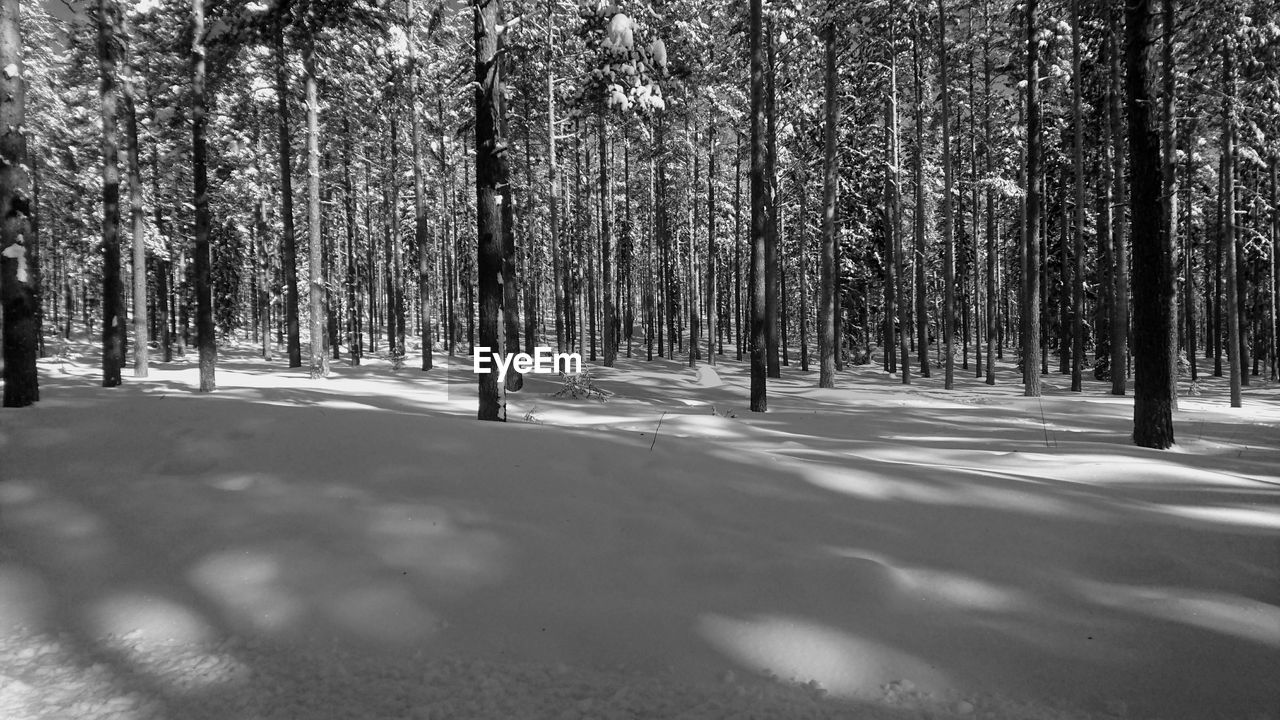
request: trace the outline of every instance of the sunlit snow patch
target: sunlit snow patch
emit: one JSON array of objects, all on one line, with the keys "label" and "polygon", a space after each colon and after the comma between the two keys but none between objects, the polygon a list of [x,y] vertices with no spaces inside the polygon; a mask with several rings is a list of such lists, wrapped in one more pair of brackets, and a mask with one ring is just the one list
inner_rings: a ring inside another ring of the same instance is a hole
[{"label": "sunlit snow patch", "polygon": [[744,620],[709,613],[701,618],[697,628],[700,635],[716,648],[738,662],[760,672],[768,672],[786,680],[815,683],[829,693],[839,697],[877,700],[884,685],[906,679],[925,692],[937,696],[948,692],[952,687],[946,676],[914,656],[879,643],[827,626],[788,616],[764,615]]}]

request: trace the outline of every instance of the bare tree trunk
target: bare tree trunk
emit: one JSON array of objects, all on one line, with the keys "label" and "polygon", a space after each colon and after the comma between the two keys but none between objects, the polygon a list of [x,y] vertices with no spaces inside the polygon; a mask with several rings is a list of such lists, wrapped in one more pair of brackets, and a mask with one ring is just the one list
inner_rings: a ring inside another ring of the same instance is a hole
[{"label": "bare tree trunk", "polygon": [[1026,204],[1024,238],[1026,263],[1023,269],[1022,358],[1024,369],[1024,395],[1037,398],[1041,393],[1038,365],[1040,357],[1040,240],[1041,190],[1039,182],[1041,171],[1041,144],[1040,111],[1038,95],[1039,73],[1039,43],[1036,30],[1036,16],[1038,0],[1029,0],[1026,9],[1026,73],[1027,83],[1026,100],[1027,122],[1026,185]]},{"label": "bare tree trunk", "polygon": [[[1169,259],[1164,278],[1170,287],[1161,289],[1161,295],[1167,299],[1170,337],[1167,346],[1169,401],[1173,410],[1177,410],[1178,350],[1178,278],[1176,256],[1179,245],[1177,239],[1178,215],[1177,128],[1176,103],[1177,84],[1174,50],[1174,40],[1176,32],[1176,14],[1173,0],[1161,0],[1161,62],[1162,72],[1160,98],[1160,144],[1163,149],[1161,159],[1163,224],[1160,229],[1162,257]],[[1149,80],[1154,85],[1155,78]]]},{"label": "bare tree trunk", "polygon": [[287,67],[282,19],[277,21],[274,31],[279,145],[279,176],[281,192],[281,211],[282,223],[281,254],[282,270],[285,282],[285,321],[286,325],[288,364],[290,368],[301,367],[300,331],[298,313],[299,301],[292,180],[292,162],[288,102]]},{"label": "bare tree trunk", "polygon": [[33,259],[36,253],[29,246],[33,224],[32,191],[25,132],[25,87],[27,82],[20,28],[20,5],[18,0],[1,0],[0,5],[0,63],[7,71],[0,74],[0,303],[3,315],[2,341],[4,368],[3,407],[26,407],[39,400],[37,365],[39,328],[37,308],[39,300]]},{"label": "bare tree trunk", "polygon": [[915,102],[915,150],[913,158],[914,226],[915,308],[916,312],[918,364],[922,377],[929,378],[931,374],[928,352],[929,344],[925,251],[925,211],[923,169],[924,112],[923,87],[923,70],[920,48],[921,42],[921,19],[913,14],[912,23],[912,50]]},{"label": "bare tree trunk", "polygon": [[427,217],[425,184],[423,163],[421,123],[417,107],[421,86],[420,77],[421,69],[418,62],[416,44],[414,35],[413,4],[410,0],[407,11],[409,26],[407,31],[410,60],[410,87],[411,147],[414,179],[415,243],[418,255],[418,280],[420,321],[419,325],[422,349],[421,370],[428,371],[433,367],[433,336],[429,252],[430,240]]},{"label": "bare tree trunk", "polygon": [[329,362],[325,344],[325,317],[323,301],[325,291],[322,275],[322,263],[323,253],[321,227],[320,177],[318,141],[319,131],[315,52],[315,39],[309,38],[306,43],[303,60],[306,104],[308,196],[309,298],[310,322],[310,373],[312,378],[323,378],[329,375]]},{"label": "bare tree trunk", "polygon": [[[502,12],[502,0],[474,0],[475,9],[474,20],[476,129],[477,254],[480,310],[477,345],[496,355],[501,353],[502,257],[502,228],[498,198],[506,180],[498,157],[504,149],[501,134],[502,59],[498,52],[498,28]],[[477,374],[479,391],[478,420],[505,421],[496,371]]]},{"label": "bare tree trunk", "polygon": [[708,113],[708,176],[707,199],[707,239],[706,288],[707,356],[706,361],[712,365],[716,364],[714,344],[718,336],[716,277],[716,216],[715,193],[716,157],[716,135],[715,108],[713,104]]},{"label": "bare tree trunk", "polygon": [[1166,201],[1162,199],[1161,161],[1157,81],[1151,69],[1155,67],[1153,0],[1131,0],[1126,7],[1126,96],[1129,124],[1129,149],[1133,214],[1144,221],[1134,223],[1132,230],[1134,283],[1135,372],[1133,441],[1139,446],[1164,450],[1173,444],[1171,357],[1170,341],[1174,338],[1170,308],[1173,298],[1171,239],[1163,215]]},{"label": "bare tree trunk", "polygon": [[[1112,395],[1125,395],[1128,363],[1129,303],[1129,281],[1128,254],[1126,248],[1126,209],[1127,205],[1125,175],[1124,130],[1121,112],[1121,52],[1118,38],[1119,28],[1113,27],[1109,33],[1111,48],[1111,89],[1108,103],[1112,142],[1114,146],[1112,158],[1112,239],[1111,246],[1114,263],[1112,278],[1113,282],[1111,332],[1111,364]],[[1120,22],[1113,18],[1114,24]]]},{"label": "bare tree trunk", "polygon": [[767,259],[766,249],[770,212],[767,177],[765,70],[766,62],[762,23],[762,0],[750,0],[749,13],[749,31],[751,74],[750,88],[751,100],[751,169],[750,173],[751,195],[751,339],[749,348],[751,360],[750,408],[751,412],[767,412],[766,385],[767,381],[768,341],[766,301],[768,296],[766,271]]},{"label": "bare tree trunk", "polygon": [[98,0],[98,48],[101,82],[100,87],[103,165],[103,275],[102,308],[103,387],[114,387],[120,385],[125,351],[124,307],[121,274],[121,257],[119,219],[119,190],[117,100],[116,82],[115,31],[119,13],[113,0]]},{"label": "bare tree trunk", "polygon": [[767,62],[764,68],[766,129],[764,202],[767,206],[764,247],[765,277],[765,317],[767,376],[771,378],[780,378],[779,353],[779,244],[777,204],[777,153],[776,68],[775,63],[776,43],[772,15],[765,21],[763,43]]},{"label": "bare tree trunk", "polygon": [[836,369],[836,340],[835,325],[837,321],[836,302],[836,227],[838,167],[838,141],[837,136],[840,119],[840,108],[837,93],[837,73],[836,24],[834,15],[836,3],[828,2],[826,23],[823,29],[825,77],[824,172],[821,258],[818,321],[819,387],[833,389]]},{"label": "bare tree trunk", "polygon": [[129,189],[131,229],[134,348],[134,377],[143,378],[148,377],[149,354],[146,249],[144,237],[145,226],[138,140],[138,134],[133,77],[134,69],[128,59],[127,50],[121,85],[126,122],[127,164],[127,177]]},{"label": "bare tree trunk", "polygon": [[954,389],[954,345],[956,301],[955,294],[955,269],[953,189],[953,175],[950,134],[950,90],[948,82],[948,68],[946,42],[946,18],[943,0],[938,0],[939,22],[939,52],[941,95],[941,131],[943,144],[942,159],[944,174],[944,191],[943,204],[944,216],[943,231],[944,253],[944,316],[943,320],[944,350],[944,389]]},{"label": "bare tree trunk", "polygon": [[1072,392],[1082,392],[1082,385],[1085,341],[1083,317],[1084,309],[1084,239],[1085,217],[1084,206],[1085,192],[1083,133],[1084,125],[1082,114],[1081,31],[1080,0],[1072,0],[1071,6],[1072,22],[1072,115],[1074,126],[1073,151],[1074,189],[1074,225],[1073,248],[1074,258],[1072,296],[1072,344],[1071,387]]},{"label": "bare tree trunk", "polygon": [[1242,407],[1242,374],[1240,316],[1237,288],[1239,283],[1235,234],[1235,151],[1236,131],[1235,104],[1236,86],[1234,72],[1234,49],[1229,38],[1224,40],[1223,57],[1223,85],[1225,92],[1223,99],[1223,197],[1222,246],[1224,250],[1222,262],[1226,276],[1226,309],[1225,316],[1228,327],[1228,354],[1231,407]]},{"label": "bare tree trunk", "polygon": [[193,80],[192,85],[192,162],[194,189],[195,223],[194,262],[197,308],[196,326],[199,357],[199,389],[202,393],[215,391],[216,342],[211,285],[211,250],[209,236],[211,225],[209,213],[207,170],[205,80],[204,15],[203,0],[193,0],[194,28],[192,46]]}]

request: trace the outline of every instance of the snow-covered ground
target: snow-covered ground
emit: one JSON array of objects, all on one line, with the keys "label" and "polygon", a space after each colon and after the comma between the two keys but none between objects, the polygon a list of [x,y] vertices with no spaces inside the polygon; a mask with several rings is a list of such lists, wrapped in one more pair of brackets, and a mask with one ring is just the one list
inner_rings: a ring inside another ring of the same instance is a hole
[{"label": "snow-covered ground", "polygon": [[951,393],[935,377],[904,387],[874,367],[850,369],[830,391],[793,366],[770,385],[770,413],[747,412],[746,367],[734,361],[694,372],[679,362],[626,360],[593,371],[609,402],[556,396],[557,379],[536,375],[510,400],[508,424],[475,422],[474,376],[465,357],[427,373],[374,361],[318,381],[234,349],[219,363],[217,394],[199,395],[190,363],[156,364],[149,378],[102,390],[92,354],[42,362],[42,401],[33,409],[0,411],[0,719],[429,718],[1280,718],[1280,389],[1255,381],[1241,410],[1228,409],[1222,379],[1203,381],[1203,395],[1181,398],[1175,450],[1150,452],[1128,443],[1132,398],[1111,397],[1100,382],[1073,396],[1063,376],[1048,376],[1044,399],[1023,398],[1007,366],[994,388],[961,373]]}]

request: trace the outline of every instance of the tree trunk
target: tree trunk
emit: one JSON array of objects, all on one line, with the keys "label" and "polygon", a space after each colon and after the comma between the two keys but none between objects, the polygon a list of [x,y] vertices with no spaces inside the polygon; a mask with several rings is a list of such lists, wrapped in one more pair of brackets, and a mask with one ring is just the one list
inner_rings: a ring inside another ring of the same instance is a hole
[{"label": "tree trunk", "polygon": [[766,129],[764,202],[767,207],[765,226],[764,250],[765,274],[765,314],[767,374],[768,378],[780,378],[779,353],[779,243],[777,207],[777,166],[776,53],[776,42],[772,14],[764,26],[765,36],[761,39],[764,46],[767,63],[764,68]]},{"label": "tree trunk", "polygon": [[148,376],[149,347],[147,301],[147,273],[143,196],[140,168],[137,121],[135,107],[135,96],[133,78],[134,70],[126,55],[121,86],[126,120],[127,166],[127,175],[129,190],[131,229],[134,348],[134,376],[141,379]]},{"label": "tree trunk", "polygon": [[928,352],[929,344],[925,253],[925,210],[923,168],[924,138],[923,68],[920,50],[921,38],[920,18],[913,16],[912,24],[913,38],[912,45],[915,117],[915,148],[913,160],[914,209],[913,213],[914,235],[915,299],[918,364],[922,378],[929,378],[931,374]]},{"label": "tree trunk", "polygon": [[1074,126],[1073,150],[1074,190],[1074,223],[1073,248],[1074,259],[1072,293],[1072,320],[1071,335],[1072,341],[1071,388],[1072,392],[1082,392],[1082,385],[1085,341],[1083,315],[1084,311],[1084,273],[1085,269],[1084,246],[1085,215],[1084,208],[1085,193],[1084,160],[1084,122],[1082,116],[1081,31],[1080,0],[1072,0],[1071,6],[1072,22],[1072,115]]},{"label": "tree trunk", "polygon": [[38,400],[37,350],[39,334],[36,277],[31,261],[35,254],[28,245],[32,236],[32,192],[25,133],[25,92],[26,78],[22,39],[20,33],[20,5],[18,0],[0,0],[0,66],[17,71],[0,73],[0,300],[3,315],[2,348],[4,367],[3,407],[26,407]]},{"label": "tree trunk", "polygon": [[1040,109],[1038,96],[1039,72],[1039,43],[1036,25],[1037,0],[1029,0],[1026,12],[1026,72],[1027,84],[1026,101],[1027,123],[1026,182],[1026,207],[1023,230],[1025,263],[1022,275],[1022,356],[1025,396],[1038,397],[1041,393],[1038,365],[1040,357],[1040,245],[1041,195],[1040,180],[1041,144]]},{"label": "tree trunk", "polygon": [[1129,283],[1128,254],[1126,250],[1126,198],[1124,132],[1121,110],[1121,54],[1118,37],[1119,29],[1114,27],[1109,32],[1111,47],[1111,87],[1108,100],[1111,138],[1114,148],[1112,158],[1112,239],[1111,246],[1114,263],[1112,278],[1111,358],[1110,367],[1113,395],[1125,395],[1128,360],[1129,306]]},{"label": "tree trunk", "polygon": [[193,0],[194,30],[192,44],[193,77],[192,86],[192,162],[194,189],[195,223],[194,262],[197,311],[196,323],[199,358],[199,392],[213,392],[216,388],[215,377],[216,343],[212,296],[210,231],[211,227],[208,196],[206,134],[204,19],[203,0]]},{"label": "tree trunk", "polygon": [[1225,93],[1223,99],[1223,189],[1222,246],[1224,250],[1222,262],[1226,276],[1226,309],[1225,316],[1228,327],[1228,341],[1227,345],[1230,383],[1230,405],[1237,408],[1242,406],[1241,378],[1242,374],[1240,316],[1237,288],[1239,283],[1235,234],[1235,144],[1236,140],[1234,54],[1230,39],[1225,39],[1223,53],[1223,77]]},{"label": "tree trunk", "polygon": [[[509,136],[505,97],[499,94],[500,135],[504,140],[498,155],[500,177],[504,179],[500,189],[500,206],[502,237],[502,308],[504,339],[503,346],[505,354],[509,356],[520,351],[518,304],[519,295],[516,278],[516,254],[514,220],[515,197],[510,180],[510,151],[506,141]],[[523,386],[523,376],[511,366],[505,377],[505,389],[512,392],[519,391]],[[499,36],[499,58],[505,51],[505,41]]]},{"label": "tree trunk", "polygon": [[408,9],[409,25],[407,29],[410,61],[410,94],[409,101],[411,121],[411,147],[414,179],[415,241],[418,257],[418,278],[420,321],[419,325],[422,349],[421,370],[428,371],[433,368],[433,333],[429,254],[430,239],[427,218],[425,183],[423,163],[421,123],[417,107],[420,91],[420,67],[417,59],[413,20],[413,6],[410,0]]},{"label": "tree trunk", "polygon": [[322,275],[322,261],[323,255],[321,225],[320,178],[318,139],[318,105],[314,38],[309,38],[306,43],[303,61],[305,84],[307,141],[309,285],[310,343],[310,373],[312,378],[323,378],[329,375],[329,362],[325,344],[325,317],[323,299],[325,291]]},{"label": "tree trunk", "polygon": [[1174,443],[1170,370],[1172,323],[1169,311],[1173,296],[1171,241],[1163,216],[1165,205],[1162,199],[1160,142],[1157,80],[1152,70],[1155,66],[1153,0],[1131,0],[1126,7],[1126,96],[1128,116],[1131,200],[1134,217],[1143,219],[1132,227],[1135,365],[1133,441],[1139,446],[1165,450]]},{"label": "tree trunk", "polygon": [[762,0],[750,0],[749,15],[751,122],[751,167],[750,174],[751,196],[751,338],[749,350],[751,359],[750,408],[752,412],[767,412],[766,392],[768,355],[766,319],[767,283],[766,272],[767,258],[766,248],[770,211],[767,177],[766,109],[765,86],[765,53],[762,23]]},{"label": "tree trunk", "polygon": [[125,318],[121,272],[121,258],[119,216],[119,191],[117,100],[116,89],[115,28],[118,21],[118,11],[113,0],[98,0],[98,45],[101,82],[100,87],[103,165],[103,272],[102,309],[103,387],[115,387],[121,384],[121,372],[125,351]]},{"label": "tree trunk", "polygon": [[713,104],[708,113],[708,149],[707,225],[706,289],[707,357],[706,362],[712,365],[716,364],[714,344],[718,334],[716,278],[716,216],[715,193],[716,157],[716,136],[715,109]]},{"label": "tree trunk", "polygon": [[819,388],[833,388],[836,369],[835,359],[837,351],[835,325],[838,316],[836,310],[836,227],[838,166],[838,131],[840,120],[840,107],[837,92],[837,63],[835,3],[829,1],[827,9],[828,16],[823,30],[825,94],[823,211],[818,322]]},{"label": "tree trunk", "polygon": [[[1161,193],[1163,218],[1160,243],[1162,262],[1167,259],[1166,273],[1163,279],[1170,286],[1160,291],[1168,304],[1166,311],[1169,322],[1167,349],[1169,399],[1172,409],[1177,410],[1178,350],[1178,278],[1176,256],[1179,245],[1177,240],[1178,216],[1177,129],[1176,102],[1177,87],[1174,48],[1174,39],[1176,31],[1176,18],[1174,0],[1161,0],[1161,62],[1162,72],[1160,98],[1160,144],[1163,149],[1161,161],[1162,188]],[[1154,85],[1155,81],[1153,76],[1149,82]]]},{"label": "tree trunk", "polygon": [[[502,188],[506,183],[499,156],[505,150],[501,130],[502,59],[497,52],[499,43],[498,30],[502,9],[502,0],[474,0],[475,104],[475,117],[477,220],[477,263],[479,287],[479,313],[477,353],[484,347],[495,356],[501,353],[500,323],[502,299],[502,223],[498,200]],[[505,421],[496,372],[478,373],[478,420]]]},{"label": "tree trunk", "polygon": [[288,366],[292,368],[301,367],[300,331],[298,314],[299,302],[292,182],[290,125],[288,106],[287,62],[284,42],[283,23],[282,19],[277,21],[274,28],[276,89],[279,130],[279,176],[281,192],[281,214],[282,222],[281,255],[282,271],[285,282],[285,318],[287,341]]},{"label": "tree trunk", "polygon": [[946,44],[946,26],[944,0],[938,0],[939,20],[939,52],[941,95],[941,111],[942,159],[944,174],[943,221],[944,265],[944,316],[943,320],[944,350],[944,389],[954,389],[954,339],[956,302],[955,287],[953,184],[953,176],[950,134],[950,92],[948,82],[948,68]]}]

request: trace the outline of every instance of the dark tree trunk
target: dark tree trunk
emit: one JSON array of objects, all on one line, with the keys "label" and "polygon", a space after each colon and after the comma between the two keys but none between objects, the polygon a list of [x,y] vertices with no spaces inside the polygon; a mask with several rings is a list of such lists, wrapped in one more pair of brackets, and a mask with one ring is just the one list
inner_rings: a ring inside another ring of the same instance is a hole
[{"label": "dark tree trunk", "polygon": [[1026,73],[1027,83],[1026,100],[1027,128],[1025,224],[1023,231],[1025,264],[1022,275],[1022,356],[1025,396],[1038,397],[1041,393],[1038,365],[1040,358],[1040,247],[1041,195],[1040,179],[1041,146],[1040,111],[1038,95],[1039,73],[1039,43],[1036,25],[1037,0],[1028,0],[1026,11]]},{"label": "dark tree trunk", "polygon": [[302,367],[298,312],[299,302],[292,182],[290,125],[288,107],[287,58],[285,52],[283,25],[284,21],[280,18],[274,27],[276,91],[277,103],[279,147],[279,176],[281,192],[281,216],[282,220],[281,255],[282,271],[285,283],[285,296],[284,300],[288,364],[290,368]]},{"label": "dark tree trunk", "polygon": [[[1124,139],[1125,133],[1121,110],[1121,53],[1117,28],[1113,27],[1109,32],[1111,47],[1111,86],[1108,103],[1111,139],[1113,145],[1111,178],[1112,182],[1112,238],[1111,247],[1114,265],[1111,277],[1112,281],[1111,356],[1110,369],[1113,395],[1125,395],[1128,365],[1128,344],[1130,315],[1128,253],[1126,249],[1127,224],[1126,219],[1128,202],[1126,196]],[[1113,9],[1113,22],[1118,24],[1122,18],[1123,5],[1120,10]]]},{"label": "dark tree trunk", "polygon": [[103,238],[102,343],[103,387],[114,387],[120,385],[125,351],[125,318],[121,269],[121,256],[119,218],[120,181],[118,163],[118,136],[115,43],[115,29],[118,22],[118,11],[113,0],[98,0],[98,49],[101,82],[100,86],[103,165]]},{"label": "dark tree trunk", "polygon": [[750,0],[749,16],[751,121],[751,169],[750,173],[751,195],[751,338],[749,347],[751,360],[750,383],[750,410],[754,412],[767,412],[766,392],[768,356],[766,317],[767,286],[766,269],[766,248],[770,211],[767,177],[765,70],[765,52],[762,23],[762,0]]},{"label": "dark tree trunk", "polygon": [[[0,300],[3,316],[2,347],[4,366],[3,407],[26,407],[38,400],[37,350],[39,334],[37,307],[39,301],[33,264],[34,252],[28,243],[33,234],[32,192],[25,133],[25,91],[26,79],[22,39],[20,33],[20,5],[18,0],[0,0],[0,66],[18,69],[14,72],[0,73]],[[68,309],[68,324],[72,312]]]},{"label": "dark tree trunk", "polygon": [[1126,7],[1126,97],[1129,123],[1128,140],[1131,175],[1130,186],[1133,215],[1144,219],[1132,227],[1135,367],[1133,440],[1138,446],[1163,449],[1174,444],[1170,370],[1172,322],[1169,311],[1173,296],[1171,241],[1163,221],[1164,205],[1161,196],[1161,162],[1156,64],[1153,0],[1131,0]]},{"label": "dark tree trunk", "polygon": [[614,367],[617,354],[617,341],[614,331],[616,309],[614,305],[615,280],[614,273],[614,245],[612,236],[609,179],[607,122],[605,116],[605,108],[601,107],[598,122],[600,202],[600,251],[603,289],[603,359],[605,367]]},{"label": "dark tree trunk", "polygon": [[913,158],[914,226],[915,307],[918,361],[921,377],[932,377],[928,353],[929,343],[925,251],[925,226],[926,228],[923,172],[924,132],[923,68],[920,48],[921,42],[921,20],[913,15],[912,25],[913,39],[912,45],[915,121],[915,145]]},{"label": "dark tree trunk", "polygon": [[777,154],[776,65],[775,61],[776,43],[772,14],[764,25],[764,35],[761,39],[764,46],[766,64],[764,68],[766,125],[764,202],[767,207],[765,223],[764,251],[765,315],[767,377],[780,379],[779,349],[779,243],[777,201]]},{"label": "dark tree trunk", "polygon": [[[985,200],[986,209],[987,287],[986,307],[987,321],[987,361],[985,382],[989,385],[995,385],[995,361],[998,350],[997,343],[1000,331],[1000,318],[996,279],[997,270],[996,215],[995,189],[988,187]],[[983,2],[984,24],[983,46],[984,84],[984,160],[986,175],[991,176],[994,168],[992,129],[992,99],[993,64],[990,47],[991,23],[989,2]]]},{"label": "dark tree trunk", "polygon": [[[497,355],[501,350],[500,324],[502,300],[502,221],[498,201],[501,189],[506,183],[499,156],[504,149],[501,134],[502,59],[497,53],[499,41],[498,30],[502,9],[502,0],[474,0],[475,106],[477,225],[477,263],[479,290],[478,348],[488,348],[488,352]],[[478,373],[478,419],[494,421],[505,420],[496,372]]]},{"label": "dark tree trunk", "polygon": [[425,183],[423,163],[421,123],[417,109],[421,85],[420,78],[421,69],[417,60],[413,21],[413,8],[410,0],[408,12],[409,25],[407,34],[411,61],[410,71],[410,89],[411,145],[414,180],[415,240],[418,262],[418,281],[420,321],[419,325],[422,349],[421,370],[428,371],[433,368],[433,334],[429,253],[430,239],[427,218]]},{"label": "dark tree trunk", "polygon": [[193,0],[194,28],[192,46],[192,163],[194,190],[195,222],[194,263],[197,310],[196,314],[197,344],[199,355],[199,389],[202,393],[215,391],[216,341],[212,299],[210,229],[207,171],[205,81],[204,15],[203,0]]},{"label": "dark tree trunk", "polygon": [[1236,139],[1234,53],[1230,39],[1225,39],[1223,53],[1223,85],[1225,92],[1223,99],[1223,185],[1222,189],[1223,209],[1221,245],[1223,249],[1222,265],[1225,269],[1226,321],[1228,328],[1227,348],[1230,384],[1230,407],[1242,407],[1242,386],[1241,330],[1238,289],[1239,283],[1235,234],[1235,143]]},{"label": "dark tree trunk", "polygon": [[[1160,131],[1162,191],[1161,258],[1167,261],[1167,272],[1162,280],[1169,285],[1160,291],[1167,304],[1168,326],[1167,359],[1168,366],[1169,401],[1173,410],[1177,410],[1178,350],[1178,278],[1176,256],[1179,245],[1177,238],[1178,220],[1178,190],[1176,94],[1177,90],[1174,42],[1176,31],[1176,14],[1173,0],[1161,0],[1161,52]],[[1154,86],[1156,78],[1150,77],[1148,82]]]},{"label": "dark tree trunk", "polygon": [[954,389],[954,344],[956,303],[955,292],[954,226],[953,193],[953,176],[950,135],[950,98],[946,41],[946,18],[943,0],[938,0],[939,22],[939,52],[941,95],[941,111],[942,159],[944,173],[943,222],[944,266],[944,315],[943,319],[944,363],[944,389]]},{"label": "dark tree trunk", "polygon": [[1084,157],[1084,123],[1082,115],[1081,33],[1080,0],[1072,0],[1071,8],[1072,20],[1072,116],[1074,125],[1073,148],[1074,194],[1073,268],[1072,279],[1071,347],[1072,351],[1071,376],[1071,391],[1082,392],[1083,366],[1085,357],[1084,346],[1085,339],[1083,318],[1084,308],[1084,296],[1085,248],[1084,241],[1085,219],[1084,204],[1085,196]]},{"label": "dark tree trunk", "polygon": [[707,196],[707,240],[706,283],[705,292],[706,296],[707,348],[707,362],[712,365],[716,364],[714,344],[717,338],[718,331],[716,279],[716,217],[715,194],[716,156],[716,136],[715,109],[713,105],[708,114],[708,173]]},{"label": "dark tree trunk", "polygon": [[837,93],[837,70],[836,25],[834,16],[835,2],[829,2],[827,9],[828,16],[823,30],[824,50],[825,119],[824,128],[824,172],[821,255],[819,286],[818,324],[819,388],[833,388],[836,370],[836,341],[835,324],[837,320],[836,303],[836,228],[838,165],[838,143],[837,136],[840,119],[840,108]]}]

